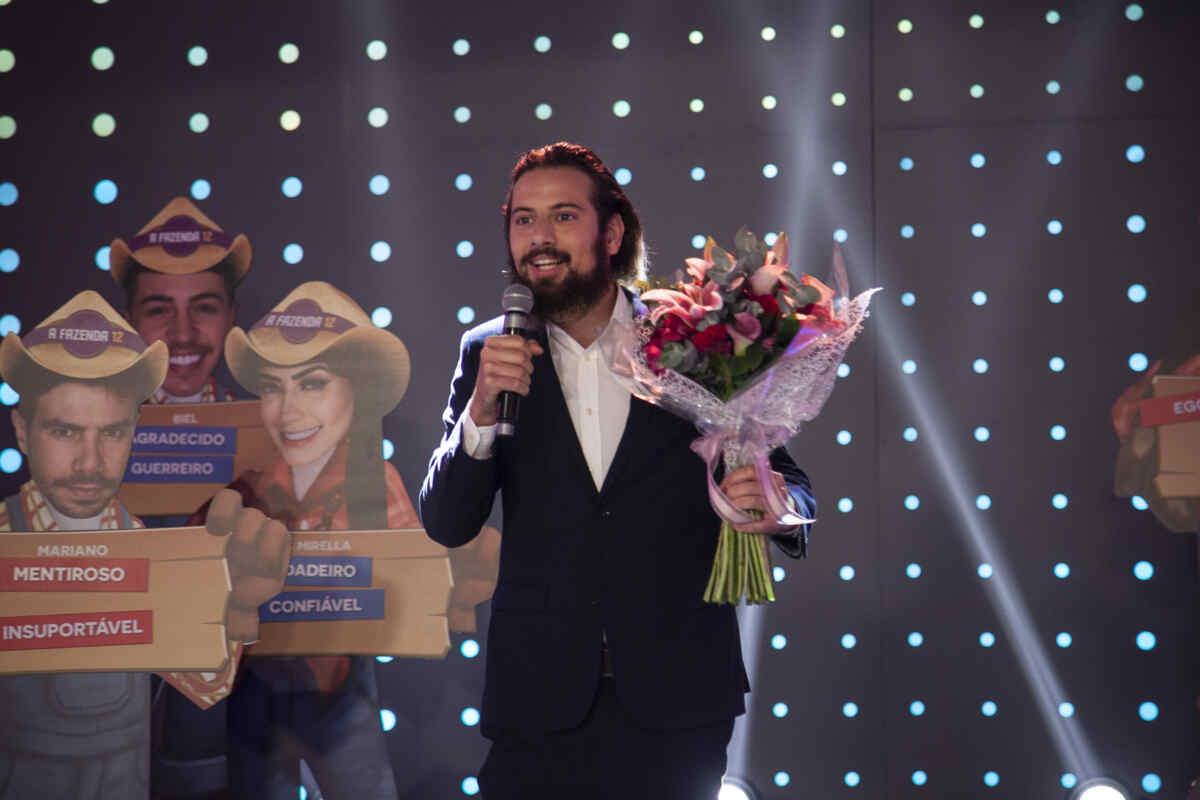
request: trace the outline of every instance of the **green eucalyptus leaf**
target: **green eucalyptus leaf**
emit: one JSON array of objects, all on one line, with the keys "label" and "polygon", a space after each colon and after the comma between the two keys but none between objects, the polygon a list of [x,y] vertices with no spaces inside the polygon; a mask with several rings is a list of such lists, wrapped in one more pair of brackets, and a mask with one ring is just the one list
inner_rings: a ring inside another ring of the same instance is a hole
[{"label": "green eucalyptus leaf", "polygon": [[755,252],[758,248],[758,239],[746,226],[742,226],[735,235],[735,247],[739,254],[750,254]]}]

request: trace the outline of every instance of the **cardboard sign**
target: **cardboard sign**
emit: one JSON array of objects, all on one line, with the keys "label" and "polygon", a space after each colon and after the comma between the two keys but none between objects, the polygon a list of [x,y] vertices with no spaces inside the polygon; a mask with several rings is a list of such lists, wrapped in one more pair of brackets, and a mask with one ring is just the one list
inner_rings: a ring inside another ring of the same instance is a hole
[{"label": "cardboard sign", "polygon": [[190,514],[239,475],[250,469],[259,468],[275,456],[275,448],[263,426],[258,400],[215,403],[143,405],[133,438],[131,455],[118,497],[134,515],[153,516]]},{"label": "cardboard sign", "polygon": [[86,532],[0,533],[0,674],[88,671],[218,671],[229,657],[223,621],[231,585],[224,556],[225,540],[199,527]]},{"label": "cardboard sign", "polygon": [[[1157,426],[1158,473],[1200,473],[1200,421],[1185,421]],[[1180,376],[1156,376],[1152,380],[1152,393],[1155,398],[1171,398],[1168,402],[1173,413],[1175,399],[1180,399],[1184,417],[1188,415],[1186,398],[1200,392],[1200,377]]]},{"label": "cardboard sign", "polygon": [[372,531],[293,532],[292,556],[284,592],[260,607],[260,639],[247,651],[254,655],[288,655],[353,654],[443,658],[450,647],[447,610],[453,583],[447,549],[429,539],[422,528]]}]

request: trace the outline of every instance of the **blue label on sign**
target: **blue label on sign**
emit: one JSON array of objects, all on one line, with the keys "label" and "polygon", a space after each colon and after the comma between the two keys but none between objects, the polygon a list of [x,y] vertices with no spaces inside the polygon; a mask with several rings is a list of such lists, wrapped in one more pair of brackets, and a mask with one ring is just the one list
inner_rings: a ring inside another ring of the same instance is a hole
[{"label": "blue label on sign", "polygon": [[370,587],[372,580],[372,567],[373,559],[369,557],[317,557],[292,555],[289,563],[285,585],[294,586],[351,586]]},{"label": "blue label on sign", "polygon": [[127,483],[217,483],[226,484],[232,481],[234,460],[233,456],[177,456],[133,455],[129,461],[123,481]]},{"label": "blue label on sign", "polygon": [[283,592],[259,607],[260,622],[323,621],[384,619],[385,589],[353,589],[351,590],[301,591]]},{"label": "blue label on sign", "polygon": [[159,426],[138,426],[135,430],[132,443],[132,452],[139,453],[235,454],[237,446],[237,428],[231,427]]}]

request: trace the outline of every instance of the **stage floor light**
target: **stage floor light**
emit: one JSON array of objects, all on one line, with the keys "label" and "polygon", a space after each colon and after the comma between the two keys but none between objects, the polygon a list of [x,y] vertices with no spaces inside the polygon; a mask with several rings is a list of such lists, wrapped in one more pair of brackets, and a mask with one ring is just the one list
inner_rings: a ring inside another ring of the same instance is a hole
[{"label": "stage floor light", "polygon": [[743,780],[735,777],[727,776],[722,779],[722,785],[717,796],[717,800],[758,800],[758,795],[753,789],[750,784]]},{"label": "stage floor light", "polygon": [[1130,800],[1130,794],[1123,786],[1114,780],[1107,778],[1094,778],[1083,782],[1074,787],[1068,796],[1068,800]]}]

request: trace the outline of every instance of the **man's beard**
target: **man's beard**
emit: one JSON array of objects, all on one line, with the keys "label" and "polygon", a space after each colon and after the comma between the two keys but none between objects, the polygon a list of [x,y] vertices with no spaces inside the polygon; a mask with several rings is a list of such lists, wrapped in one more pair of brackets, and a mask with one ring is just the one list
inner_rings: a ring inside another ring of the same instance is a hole
[{"label": "man's beard", "polygon": [[555,286],[537,285],[519,271],[515,270],[517,281],[529,287],[533,293],[535,301],[533,312],[550,321],[557,321],[569,318],[592,307],[606,295],[613,282],[607,251],[602,237],[598,237],[593,255],[595,267],[587,274],[582,274],[570,268],[569,255],[550,247],[543,247],[532,250],[523,257],[521,263],[527,270],[533,270],[532,261],[538,257],[551,256],[567,264],[565,278]]}]

